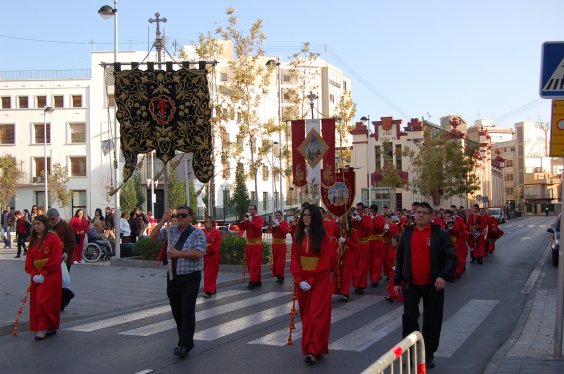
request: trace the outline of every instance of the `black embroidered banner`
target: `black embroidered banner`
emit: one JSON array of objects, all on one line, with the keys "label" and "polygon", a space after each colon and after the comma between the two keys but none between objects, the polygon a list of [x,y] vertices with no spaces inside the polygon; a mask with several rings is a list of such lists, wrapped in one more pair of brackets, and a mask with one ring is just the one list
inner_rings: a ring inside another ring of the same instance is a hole
[{"label": "black embroidered banner", "polygon": [[143,71],[132,67],[132,70],[115,71],[115,100],[117,107],[116,117],[120,124],[120,133],[121,149],[125,158],[125,166],[123,172],[123,182],[127,181],[134,171],[137,161],[137,155],[155,150],[157,155],[165,164],[175,156],[175,151],[194,152],[193,167],[196,178],[206,184],[213,175],[210,116],[211,118],[210,100],[206,70],[183,69],[172,71],[153,70]]}]

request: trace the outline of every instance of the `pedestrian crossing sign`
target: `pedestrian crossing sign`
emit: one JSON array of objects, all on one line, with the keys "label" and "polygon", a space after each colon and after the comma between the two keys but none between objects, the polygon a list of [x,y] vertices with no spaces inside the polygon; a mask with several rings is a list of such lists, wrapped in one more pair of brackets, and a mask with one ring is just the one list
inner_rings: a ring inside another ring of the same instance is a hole
[{"label": "pedestrian crossing sign", "polygon": [[547,99],[564,99],[564,42],[545,42],[542,46],[541,73],[540,86],[540,97]]}]

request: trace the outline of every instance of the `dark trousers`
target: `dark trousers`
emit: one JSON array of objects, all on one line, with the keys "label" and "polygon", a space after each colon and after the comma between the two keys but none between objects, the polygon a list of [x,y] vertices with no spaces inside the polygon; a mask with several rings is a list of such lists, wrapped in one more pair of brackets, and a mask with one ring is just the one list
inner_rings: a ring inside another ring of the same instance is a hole
[{"label": "dark trousers", "polygon": [[194,346],[193,339],[195,328],[195,307],[201,279],[201,270],[193,273],[182,275],[176,275],[173,280],[167,279],[167,295],[169,299],[172,313],[176,323],[179,338],[178,345],[185,347],[188,351]]},{"label": "dark trousers", "polygon": [[17,256],[20,256],[22,247],[23,247],[24,256],[26,254],[27,250],[27,248],[25,242],[28,236],[28,234],[18,234],[17,239]]},{"label": "dark trousers", "polygon": [[434,285],[420,286],[411,284],[404,290],[404,312],[402,316],[402,337],[405,337],[414,331],[421,331],[419,327],[418,319],[420,315],[419,310],[419,302],[423,297],[423,325],[422,334],[424,338],[426,357],[431,357],[438,348],[441,330],[443,316],[444,296],[444,290],[436,291]]}]

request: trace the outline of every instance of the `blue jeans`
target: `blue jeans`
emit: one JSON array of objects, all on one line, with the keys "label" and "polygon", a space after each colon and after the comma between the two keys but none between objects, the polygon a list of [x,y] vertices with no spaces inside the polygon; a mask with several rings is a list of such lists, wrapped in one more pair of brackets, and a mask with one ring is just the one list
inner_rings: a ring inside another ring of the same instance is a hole
[{"label": "blue jeans", "polygon": [[3,226],[2,229],[2,238],[4,242],[5,246],[11,247],[11,226]]}]

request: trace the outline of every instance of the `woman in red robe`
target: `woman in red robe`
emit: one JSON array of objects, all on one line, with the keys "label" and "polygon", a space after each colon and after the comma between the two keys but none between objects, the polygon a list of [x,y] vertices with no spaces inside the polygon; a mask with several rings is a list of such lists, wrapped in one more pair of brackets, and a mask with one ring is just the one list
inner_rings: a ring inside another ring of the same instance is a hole
[{"label": "woman in red robe", "polygon": [[49,224],[46,216],[42,215],[34,217],[33,228],[25,263],[25,270],[31,277],[30,304],[30,331],[38,331],[35,340],[41,340],[56,333],[60,323],[62,276],[61,270],[62,248],[62,243],[57,234],[48,231]]},{"label": "woman in red robe", "polygon": [[74,250],[74,263],[82,263],[82,253],[84,246],[85,233],[87,232],[89,227],[89,223],[88,218],[84,217],[84,213],[82,209],[78,209],[75,213],[74,217],[70,219],[70,224],[73,228],[77,239],[75,243]]},{"label": "woman in red robe", "polygon": [[305,362],[311,365],[323,354],[327,354],[329,341],[331,318],[331,302],[330,271],[332,255],[331,250],[333,246],[330,236],[325,230],[320,209],[314,205],[308,205],[302,209],[291,252],[291,271],[296,285],[302,329],[302,351],[305,356]]},{"label": "woman in red robe", "polygon": [[220,257],[220,250],[222,238],[220,232],[216,226],[216,221],[211,217],[207,217],[205,223],[205,232],[207,240],[206,251],[204,258],[204,298],[209,298],[217,292],[216,283],[219,269]]}]

